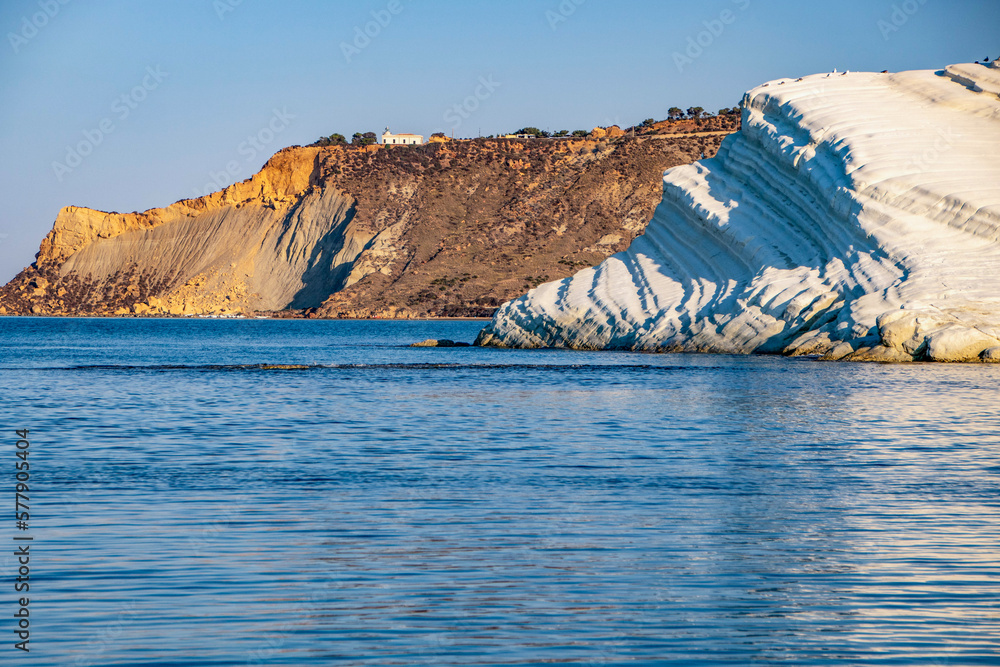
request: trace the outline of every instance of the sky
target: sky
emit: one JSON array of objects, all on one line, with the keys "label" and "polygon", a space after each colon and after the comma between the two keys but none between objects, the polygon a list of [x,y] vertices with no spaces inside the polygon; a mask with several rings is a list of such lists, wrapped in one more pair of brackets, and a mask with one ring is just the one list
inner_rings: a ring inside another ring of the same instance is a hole
[{"label": "sky", "polygon": [[61,207],[72,205],[119,212],[141,211],[216,190],[251,176],[281,147],[311,143],[323,135],[385,130],[466,137],[510,132],[526,126],[572,130],[666,118],[669,107],[716,109],[738,105],[744,91],[772,79],[829,71],[939,69],[948,64],[1000,57],[1000,2],[993,0],[844,0],[832,3],[791,0],[356,0],[0,0],[0,196],[0,282],[6,282],[31,262]]}]

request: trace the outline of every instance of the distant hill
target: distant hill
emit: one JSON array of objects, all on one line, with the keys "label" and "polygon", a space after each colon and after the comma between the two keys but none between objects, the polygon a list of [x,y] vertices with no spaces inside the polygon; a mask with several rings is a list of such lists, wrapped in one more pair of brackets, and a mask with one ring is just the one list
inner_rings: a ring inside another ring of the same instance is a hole
[{"label": "distant hill", "polygon": [[269,314],[320,317],[389,317],[490,316],[497,306],[540,283],[568,276],[625,248],[645,228],[662,196],[662,171],[716,153],[723,135],[712,133],[669,138],[456,141],[415,147],[292,147],[278,152],[256,176],[213,194],[140,213],[108,213],[70,206],[62,209],[33,263],[0,290],[0,314],[127,315]]}]

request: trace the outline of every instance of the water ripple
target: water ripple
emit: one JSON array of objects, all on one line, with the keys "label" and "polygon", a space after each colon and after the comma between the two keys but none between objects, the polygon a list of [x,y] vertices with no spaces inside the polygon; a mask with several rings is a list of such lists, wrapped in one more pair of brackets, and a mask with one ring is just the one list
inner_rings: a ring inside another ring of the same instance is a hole
[{"label": "water ripple", "polygon": [[[786,359],[463,349],[414,350],[404,344],[428,338],[472,339],[479,323],[74,321],[0,318],[0,384],[8,425],[31,427],[34,493],[32,652],[30,660],[5,652],[5,662],[28,665],[622,665],[627,664],[990,665],[1000,656],[1000,466],[996,466],[1000,372],[985,366],[855,366]],[[0,556],[3,579],[9,582],[14,562]]]}]

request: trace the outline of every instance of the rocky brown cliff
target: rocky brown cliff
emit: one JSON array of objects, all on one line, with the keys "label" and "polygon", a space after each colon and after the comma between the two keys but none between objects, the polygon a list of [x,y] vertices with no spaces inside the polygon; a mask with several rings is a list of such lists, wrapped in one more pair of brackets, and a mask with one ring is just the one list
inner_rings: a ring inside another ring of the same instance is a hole
[{"label": "rocky brown cliff", "polygon": [[74,207],[63,208],[33,263],[0,290],[0,313],[76,315],[176,315],[295,312],[318,317],[385,317],[488,316],[503,302],[542,282],[567,276],[624,248],[644,229],[661,197],[661,174],[667,168],[715,154],[721,134],[588,140],[481,140],[408,147],[293,147],[278,152],[256,176],[211,195],[140,213],[119,214]]}]

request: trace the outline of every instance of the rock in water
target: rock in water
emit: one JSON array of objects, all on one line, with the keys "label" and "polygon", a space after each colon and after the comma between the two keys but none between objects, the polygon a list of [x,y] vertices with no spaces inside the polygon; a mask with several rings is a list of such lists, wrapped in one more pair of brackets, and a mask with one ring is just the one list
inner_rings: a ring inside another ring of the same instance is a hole
[{"label": "rock in water", "polygon": [[569,278],[543,285],[502,306],[476,342],[494,346],[804,354],[850,359],[966,361],[990,357],[1000,344],[1000,105],[1000,65],[954,65],[943,70],[880,74],[814,75],[748,91],[743,101],[743,130],[725,139],[716,157],[666,171],[663,199],[646,231],[626,250]]},{"label": "rock in water", "polygon": [[424,341],[412,344],[410,347],[425,348],[446,348],[467,347],[471,347],[470,343],[457,342],[446,339],[439,340],[429,339]]}]

